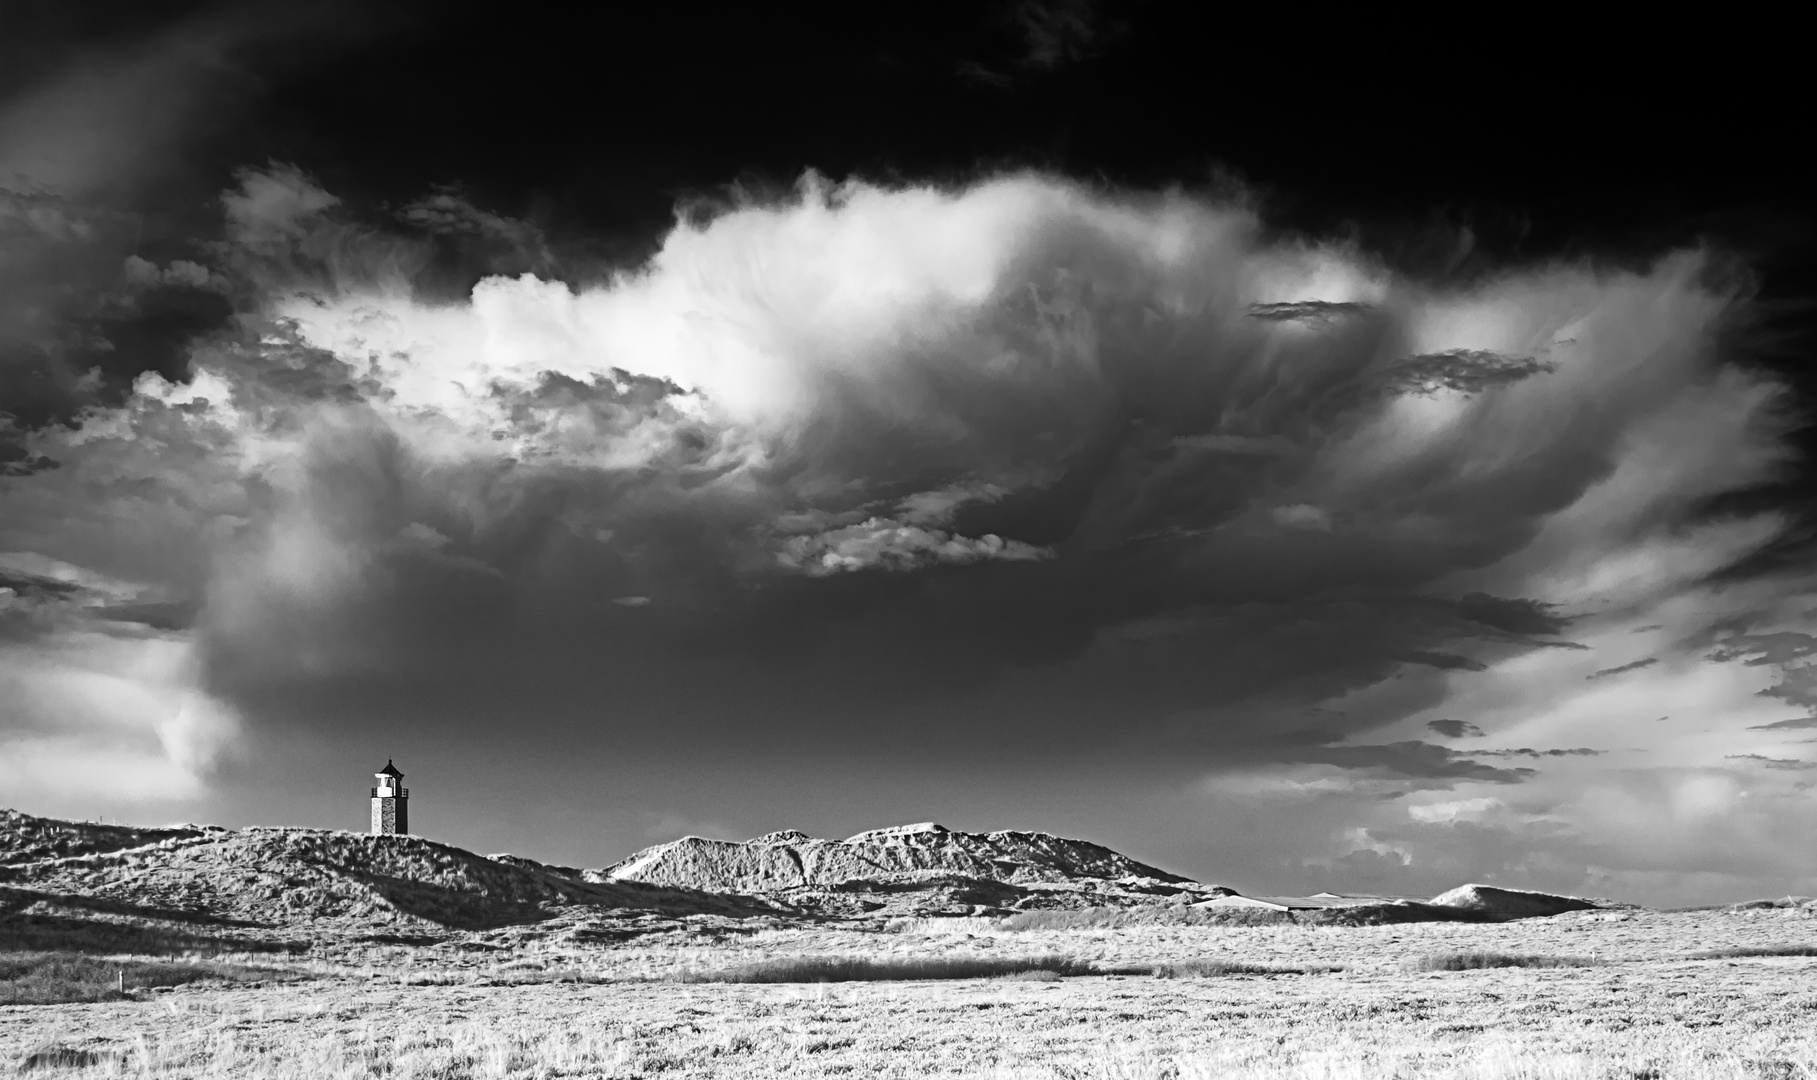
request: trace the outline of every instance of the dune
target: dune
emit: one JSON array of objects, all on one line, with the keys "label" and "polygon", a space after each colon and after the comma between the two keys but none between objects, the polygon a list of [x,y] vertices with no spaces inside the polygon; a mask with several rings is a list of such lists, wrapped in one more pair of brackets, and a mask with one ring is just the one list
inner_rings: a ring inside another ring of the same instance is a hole
[{"label": "dune", "polygon": [[1554,915],[1572,911],[1595,909],[1604,906],[1595,901],[1534,891],[1510,889],[1478,884],[1466,884],[1440,894],[1427,902],[1432,905],[1502,918],[1513,918]]}]

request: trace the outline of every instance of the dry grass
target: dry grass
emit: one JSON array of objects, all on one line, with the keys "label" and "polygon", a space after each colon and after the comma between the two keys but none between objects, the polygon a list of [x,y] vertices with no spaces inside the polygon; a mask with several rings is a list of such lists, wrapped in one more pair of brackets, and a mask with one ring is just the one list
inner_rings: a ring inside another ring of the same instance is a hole
[{"label": "dry grass", "polygon": [[995,929],[1014,932],[1053,930],[1112,929],[1151,926],[1183,927],[1336,926],[1367,926],[1424,923],[1453,923],[1476,924],[1501,921],[1500,917],[1468,910],[1414,902],[1388,902],[1317,910],[1285,911],[1263,908],[1199,908],[1183,904],[1161,904],[1129,908],[1100,907],[1022,912],[996,920]]},{"label": "dry grass", "polygon": [[1089,963],[1062,956],[1022,958],[984,957],[931,957],[875,958],[856,956],[785,956],[714,969],[683,972],[676,981],[687,983],[819,983],[973,979],[1000,978],[1041,972],[1063,977],[1098,974]]},{"label": "dry grass", "polygon": [[1726,959],[1780,957],[1810,957],[1817,956],[1817,944],[1790,945],[1742,946],[1704,951],[1691,954],[1690,959]]},{"label": "dry grass", "polygon": [[[685,934],[582,947],[511,933],[486,936],[500,948],[369,943],[354,962],[280,961],[314,977],[281,986],[212,981],[141,993],[140,1000],[0,1009],[0,1071],[35,1061],[33,1077],[299,1080],[537,1080],[648,1077],[993,1077],[1005,1080],[1161,1080],[1403,1077],[1407,1080],[1817,1080],[1817,960],[1789,950],[1817,947],[1817,923],[1801,912],[1776,909],[1731,913],[1600,912],[1504,924],[1130,926],[1005,932],[989,919],[934,920],[886,933],[842,923],[799,924],[720,940]],[[682,975],[760,965],[803,972],[803,958],[863,961],[889,973],[940,972],[930,978],[806,983],[685,982]],[[1419,958],[1464,954],[1603,960],[1606,966],[1413,971]],[[1692,961],[1698,949],[1734,952],[1726,964]]]},{"label": "dry grass", "polygon": [[1022,912],[994,921],[995,929],[1013,932],[1056,930],[1113,929],[1146,926],[1240,926],[1287,925],[1296,922],[1292,913],[1265,909],[1200,909],[1182,905],[1158,905],[1142,908],[1093,907],[1080,909],[1038,910]]},{"label": "dry grass", "polygon": [[135,959],[109,961],[86,955],[37,952],[0,954],[0,1005],[45,1004],[105,1001],[131,997],[134,991],[183,985],[210,979],[238,982],[253,982],[297,977],[295,972],[217,961],[191,961],[177,962]]},{"label": "dry grass", "polygon": [[1344,970],[1342,965],[1319,965],[1301,966],[1253,964],[1221,960],[1194,960],[1156,965],[1151,973],[1158,978],[1198,978],[1237,975],[1289,975],[1328,974]]},{"label": "dry grass", "polygon": [[1591,958],[1527,955],[1515,955],[1493,952],[1476,951],[1435,954],[1422,957],[1409,966],[1415,971],[1459,971],[1504,968],[1574,968],[1596,966],[1602,962]]},{"label": "dry grass", "polygon": [[1202,959],[1156,964],[1120,964],[1087,961],[1068,956],[1000,957],[962,956],[885,958],[823,955],[774,957],[738,965],[681,972],[673,981],[684,983],[810,983],[988,979],[1021,979],[1027,981],[1050,981],[1065,977],[1106,976],[1150,976],[1162,978],[1196,978],[1235,975],[1298,975],[1342,971],[1341,965],[1290,966],[1249,964],[1219,959]]}]

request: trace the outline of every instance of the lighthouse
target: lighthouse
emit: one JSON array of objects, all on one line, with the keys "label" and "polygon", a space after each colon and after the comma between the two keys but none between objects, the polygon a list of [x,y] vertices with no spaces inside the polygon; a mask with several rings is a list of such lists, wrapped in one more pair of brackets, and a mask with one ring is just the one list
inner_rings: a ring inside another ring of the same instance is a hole
[{"label": "lighthouse", "polygon": [[371,805],[370,830],[373,835],[397,835],[408,834],[408,790],[402,786],[403,775],[389,759],[385,768],[375,774],[379,786],[371,788]]}]

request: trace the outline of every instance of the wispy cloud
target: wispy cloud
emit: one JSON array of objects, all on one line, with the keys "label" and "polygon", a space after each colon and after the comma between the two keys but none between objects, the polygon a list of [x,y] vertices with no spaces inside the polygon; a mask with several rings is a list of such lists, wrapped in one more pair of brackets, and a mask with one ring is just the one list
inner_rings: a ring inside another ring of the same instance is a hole
[{"label": "wispy cloud", "polygon": [[1658,664],[1657,658],[1648,657],[1615,666],[1599,669],[1585,677],[1589,679],[1599,679],[1642,669]]}]

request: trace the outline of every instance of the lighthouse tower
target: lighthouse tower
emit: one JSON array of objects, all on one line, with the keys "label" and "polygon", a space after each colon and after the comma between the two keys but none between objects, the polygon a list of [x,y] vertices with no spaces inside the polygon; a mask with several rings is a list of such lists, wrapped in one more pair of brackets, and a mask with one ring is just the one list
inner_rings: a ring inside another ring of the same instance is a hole
[{"label": "lighthouse tower", "polygon": [[408,790],[401,785],[403,774],[388,760],[386,767],[375,775],[379,783],[371,789],[371,806],[370,831],[374,835],[408,834]]}]

